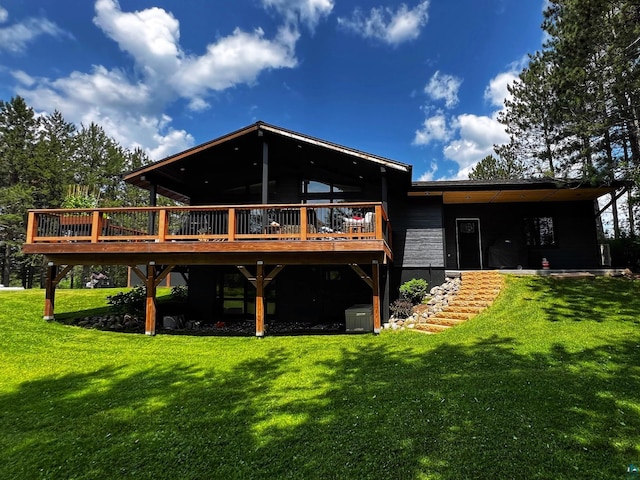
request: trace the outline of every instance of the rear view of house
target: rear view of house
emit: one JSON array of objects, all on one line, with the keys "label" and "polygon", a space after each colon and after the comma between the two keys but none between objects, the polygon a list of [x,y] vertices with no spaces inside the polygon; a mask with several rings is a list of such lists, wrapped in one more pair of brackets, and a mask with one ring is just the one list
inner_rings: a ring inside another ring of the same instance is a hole
[{"label": "rear view of house", "polygon": [[[426,278],[432,285],[443,281],[446,270],[516,268],[539,268],[544,257],[556,268],[596,268],[602,264],[596,226],[595,199],[615,189],[611,186],[568,185],[551,181],[449,182],[412,182],[409,165],[260,122],[124,175],[125,181],[149,191],[150,207],[85,210],[37,210],[30,212],[28,236],[24,252],[45,254],[49,262],[45,315],[52,318],[56,285],[72,264],[130,265],[147,287],[147,334],[155,333],[155,287],[171,272],[182,272],[189,282],[189,318],[207,322],[238,318],[255,318],[256,336],[263,336],[265,321],[344,322],[345,311],[355,305],[371,305],[372,330],[377,333],[400,284],[413,277]],[[157,194],[182,202],[181,207],[156,207]]]}]

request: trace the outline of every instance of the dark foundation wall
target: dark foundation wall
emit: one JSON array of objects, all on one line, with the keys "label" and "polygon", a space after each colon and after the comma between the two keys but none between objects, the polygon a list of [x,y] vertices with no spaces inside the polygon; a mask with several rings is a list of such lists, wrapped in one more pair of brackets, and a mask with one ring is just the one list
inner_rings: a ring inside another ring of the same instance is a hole
[{"label": "dark foundation wall", "polygon": [[[600,264],[593,201],[556,203],[550,202],[500,204],[480,204],[446,205],[444,209],[445,215],[445,239],[446,269],[459,269],[457,255],[456,218],[478,218],[480,222],[481,243],[484,268],[499,268],[499,265],[490,265],[489,251],[491,247],[504,245],[505,241],[509,241],[509,248],[520,250],[510,258],[517,256],[523,268],[541,268],[542,258],[548,258],[551,268],[567,269],[582,268],[597,268]],[[555,245],[544,247],[527,246],[525,232],[525,218],[553,217]]]},{"label": "dark foundation wall", "polygon": [[[291,321],[323,323],[344,321],[344,311],[355,304],[372,304],[372,289],[347,265],[324,265],[296,266],[290,265],[285,267],[265,289],[267,301],[267,318],[272,321]],[[221,320],[242,319],[253,319],[255,315],[255,288],[232,266],[190,266],[189,271],[189,315],[190,319],[211,323]],[[385,304],[384,287],[387,275],[386,266],[381,269],[381,292],[383,305]],[[367,274],[371,274],[371,266],[360,265]],[[275,266],[265,265],[265,272],[270,272]],[[383,307],[383,319],[389,318],[384,313],[389,309]],[[255,272],[255,266],[246,266],[251,272]]]}]

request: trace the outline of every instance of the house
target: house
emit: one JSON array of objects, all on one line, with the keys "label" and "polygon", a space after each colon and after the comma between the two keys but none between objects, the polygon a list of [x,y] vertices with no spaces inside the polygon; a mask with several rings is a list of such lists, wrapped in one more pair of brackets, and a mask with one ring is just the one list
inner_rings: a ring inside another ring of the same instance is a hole
[{"label": "house", "polygon": [[[256,123],[124,175],[124,181],[150,191],[150,207],[83,210],[31,210],[24,252],[44,254],[49,262],[45,304],[45,318],[53,318],[56,285],[73,264],[128,265],[147,287],[146,334],[156,333],[155,287],[171,272],[180,272],[189,281],[189,318],[210,322],[235,318],[255,318],[257,337],[264,334],[264,323],[298,319],[309,321],[344,321],[345,310],[356,303],[372,305],[373,331],[378,333],[400,284],[412,278],[425,278],[431,285],[443,282],[446,270],[514,268],[540,268],[543,257],[555,268],[596,268],[602,265],[596,218],[596,199],[615,190],[617,185],[592,186],[545,180],[412,182],[412,166],[261,122]],[[182,207],[156,207],[157,194],[182,202]]]}]

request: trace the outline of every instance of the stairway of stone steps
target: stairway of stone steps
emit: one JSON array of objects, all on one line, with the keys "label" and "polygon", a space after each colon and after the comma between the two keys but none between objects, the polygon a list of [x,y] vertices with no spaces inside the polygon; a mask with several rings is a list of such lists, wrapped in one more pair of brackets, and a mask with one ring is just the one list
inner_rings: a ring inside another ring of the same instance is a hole
[{"label": "stairway of stone steps", "polygon": [[423,323],[416,325],[416,330],[427,333],[438,333],[453,327],[466,321],[475,316],[490,306],[496,298],[504,284],[504,278],[498,271],[470,271],[461,273],[461,284],[456,294],[442,311],[430,317]]}]

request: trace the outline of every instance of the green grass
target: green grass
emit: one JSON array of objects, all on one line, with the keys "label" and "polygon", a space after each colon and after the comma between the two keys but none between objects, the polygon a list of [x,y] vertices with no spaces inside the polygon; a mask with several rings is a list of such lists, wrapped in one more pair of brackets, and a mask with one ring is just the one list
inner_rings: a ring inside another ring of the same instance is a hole
[{"label": "green grass", "polygon": [[[78,328],[41,320],[43,291],[0,292],[0,479],[186,478],[191,479],[311,478],[448,479],[471,478],[530,479],[623,479],[627,463],[640,463],[640,283],[620,279],[564,280],[512,278],[496,303],[482,315],[441,335],[429,336],[409,331],[374,335],[311,336],[252,338],[120,334]],[[61,291],[57,293],[57,314],[104,307],[107,290]]]}]

